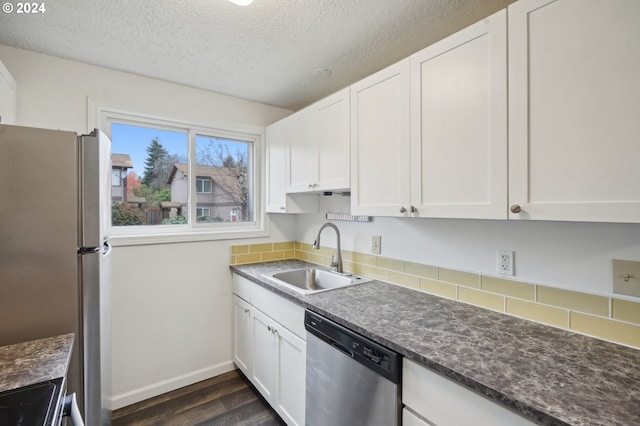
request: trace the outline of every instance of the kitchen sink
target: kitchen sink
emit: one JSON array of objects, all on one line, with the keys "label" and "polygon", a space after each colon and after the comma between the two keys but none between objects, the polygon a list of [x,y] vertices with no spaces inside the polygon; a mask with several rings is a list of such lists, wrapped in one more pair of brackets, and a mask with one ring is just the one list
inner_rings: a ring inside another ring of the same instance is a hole
[{"label": "kitchen sink", "polygon": [[262,274],[262,276],[304,294],[308,294],[315,293],[372,281],[371,279],[351,274],[342,274],[335,272],[322,269],[312,268],[303,268]]}]

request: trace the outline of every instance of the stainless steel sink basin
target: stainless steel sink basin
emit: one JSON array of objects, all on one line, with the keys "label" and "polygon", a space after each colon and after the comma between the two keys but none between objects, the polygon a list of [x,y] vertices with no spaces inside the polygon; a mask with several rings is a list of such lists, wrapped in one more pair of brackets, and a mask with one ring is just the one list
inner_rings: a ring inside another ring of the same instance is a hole
[{"label": "stainless steel sink basin", "polygon": [[298,269],[262,274],[263,277],[287,286],[292,289],[305,294],[315,293],[371,281],[372,279],[350,274],[341,274],[334,272],[321,269],[311,268],[305,268],[303,269]]}]

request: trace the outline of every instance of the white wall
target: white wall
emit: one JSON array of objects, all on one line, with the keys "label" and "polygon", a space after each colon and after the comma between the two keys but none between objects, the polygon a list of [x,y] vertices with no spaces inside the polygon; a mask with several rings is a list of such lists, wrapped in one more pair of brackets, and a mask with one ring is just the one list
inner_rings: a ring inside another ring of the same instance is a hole
[{"label": "white wall", "polygon": [[[371,235],[382,235],[382,256],[497,276],[497,249],[509,249],[515,251],[516,280],[604,295],[611,295],[611,258],[640,260],[640,224],[634,224],[473,220],[406,218],[374,218],[372,223],[362,223],[334,221],[341,231],[342,248],[371,254]],[[320,213],[297,216],[296,240],[312,244],[318,227],[324,223],[326,212],[349,213],[349,197],[333,196],[320,198]],[[331,230],[323,231],[322,246],[335,247],[335,238]]]},{"label": "white wall", "polygon": [[[121,247],[114,247],[113,255],[112,294],[113,341],[112,348],[114,409],[232,369],[231,326],[231,278],[229,270],[230,245],[251,243],[247,240],[224,241]],[[264,126],[288,115],[290,111],[174,84],[29,52],[0,45],[0,58],[16,80],[18,89],[17,125],[70,130],[83,133],[88,131],[88,97],[110,100],[118,104],[129,105],[137,111],[164,117],[204,124],[212,120]],[[271,238],[254,240],[258,242],[293,240],[295,221],[293,217],[277,216],[271,222]]]}]

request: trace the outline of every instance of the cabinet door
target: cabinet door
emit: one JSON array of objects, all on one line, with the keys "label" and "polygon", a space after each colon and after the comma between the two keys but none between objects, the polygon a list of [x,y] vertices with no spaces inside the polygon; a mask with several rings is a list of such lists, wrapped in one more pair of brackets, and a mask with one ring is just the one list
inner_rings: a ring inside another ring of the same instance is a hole
[{"label": "cabinet door", "polygon": [[278,354],[276,410],[288,425],[304,425],[305,421],[305,392],[306,360],[306,342],[299,338],[282,326],[278,326],[275,332],[278,342]]},{"label": "cabinet door", "polygon": [[308,213],[317,212],[318,208],[318,196],[309,194],[301,195],[287,195],[287,154],[289,143],[290,120],[284,119],[271,125],[266,128],[266,196],[267,200],[266,209],[267,213]]},{"label": "cabinet door", "polygon": [[519,206],[521,212],[508,214],[510,219],[628,222],[640,222],[640,170],[638,166],[640,123],[640,24],[640,2],[636,0],[520,0],[509,7],[509,204]]},{"label": "cabinet door", "polygon": [[319,102],[315,107],[316,128],[318,141],[317,190],[336,190],[343,189],[348,190],[350,186],[350,130],[349,89],[346,88]]},{"label": "cabinet door", "polygon": [[16,124],[16,82],[2,62],[0,62],[0,124]]},{"label": "cabinet door", "polygon": [[253,327],[253,349],[254,349],[252,382],[267,401],[272,405],[275,400],[275,396],[277,357],[277,340],[273,331],[273,321],[256,309],[252,309]]},{"label": "cabinet door", "polygon": [[477,425],[506,426],[533,426],[534,423],[503,406],[418,364],[405,358],[403,362],[402,402],[409,408],[432,424],[442,426]]},{"label": "cabinet door", "polygon": [[251,367],[252,365],[253,344],[252,327],[251,306],[245,301],[234,295],[233,318],[233,360],[236,365],[247,377],[251,377],[252,373]]},{"label": "cabinet door", "polygon": [[387,68],[351,86],[351,213],[357,215],[398,216],[407,216],[410,206],[410,166],[409,109],[410,99],[409,58]]},{"label": "cabinet door", "polygon": [[317,138],[314,120],[313,108],[309,107],[296,113],[288,118],[290,123],[290,136],[287,162],[288,180],[287,192],[305,192],[317,189],[317,167],[318,149]]},{"label": "cabinet door", "polygon": [[411,56],[411,204],[417,208],[413,215],[424,217],[507,219],[507,30],[506,9],[495,14]]},{"label": "cabinet door", "polygon": [[288,143],[287,138],[286,119],[270,125],[266,129],[266,196],[267,200],[266,207],[266,212],[286,212],[286,188],[287,184],[286,167]]}]

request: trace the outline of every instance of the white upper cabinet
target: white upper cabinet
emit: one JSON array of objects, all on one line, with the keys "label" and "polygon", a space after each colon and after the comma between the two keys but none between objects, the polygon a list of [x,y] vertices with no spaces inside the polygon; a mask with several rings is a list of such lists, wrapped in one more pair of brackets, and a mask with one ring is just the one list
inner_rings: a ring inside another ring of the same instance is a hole
[{"label": "white upper cabinet", "polygon": [[317,212],[318,208],[318,196],[311,194],[287,194],[287,162],[291,124],[290,118],[286,118],[271,125],[266,128],[266,209],[267,213],[308,213]]},{"label": "white upper cabinet", "polygon": [[507,219],[507,28],[506,9],[487,18],[411,56],[411,205],[415,207],[412,216],[429,217]]},{"label": "white upper cabinet", "polygon": [[318,142],[317,142],[313,107],[308,107],[289,117],[290,135],[288,147],[287,168],[288,175],[287,184],[287,192],[303,192],[313,190],[317,182]]},{"label": "white upper cabinet", "polygon": [[17,89],[15,81],[7,69],[1,61],[0,63],[0,124],[16,124],[16,91]]},{"label": "white upper cabinet", "polygon": [[410,211],[410,162],[409,113],[410,96],[409,59],[406,59],[358,82],[351,86],[351,213],[355,215],[408,216]]},{"label": "white upper cabinet", "polygon": [[640,0],[520,0],[509,7],[509,189],[510,219],[624,222],[640,222]]},{"label": "white upper cabinet", "polygon": [[290,124],[289,152],[287,162],[288,179],[287,192],[292,193],[349,190],[350,186],[349,169],[350,165],[349,148],[349,88],[340,91],[288,117]]}]

